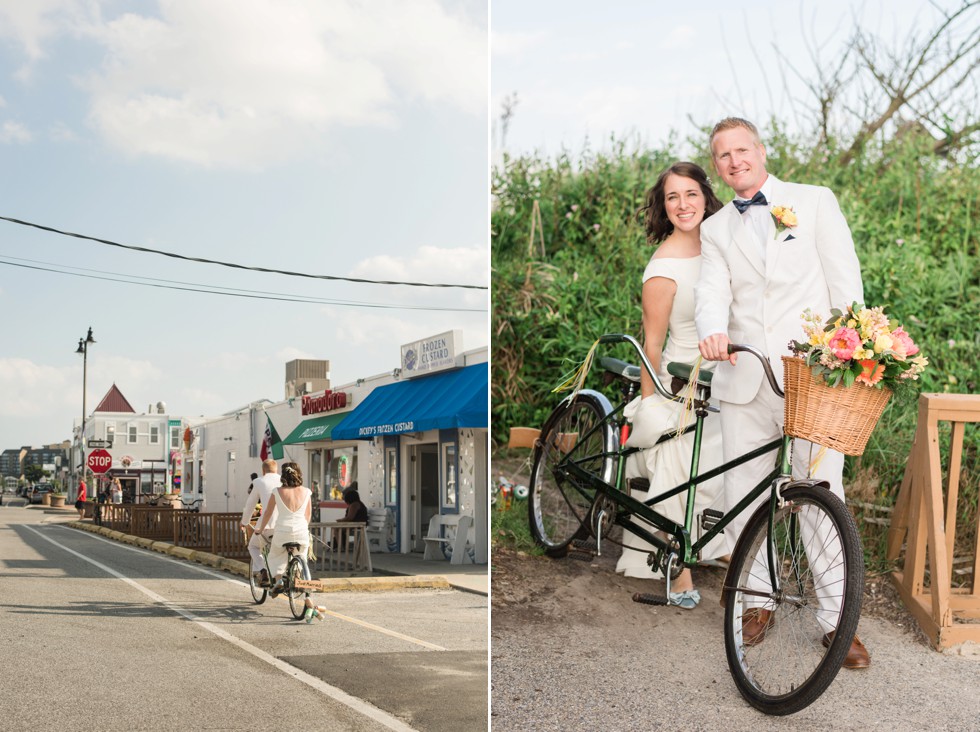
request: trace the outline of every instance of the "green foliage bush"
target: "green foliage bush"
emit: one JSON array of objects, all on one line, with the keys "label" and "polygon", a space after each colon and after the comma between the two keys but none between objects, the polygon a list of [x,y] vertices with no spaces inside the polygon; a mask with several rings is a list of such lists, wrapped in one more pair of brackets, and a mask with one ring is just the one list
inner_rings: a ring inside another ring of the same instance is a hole
[{"label": "green foliage bush", "polygon": [[[559,399],[551,390],[582,360],[597,337],[607,332],[641,333],[640,278],[652,252],[635,217],[647,189],[666,165],[678,159],[671,142],[656,150],[629,149],[620,143],[609,153],[584,153],[576,160],[566,153],[553,161],[531,156],[508,159],[493,175],[492,250],[492,406],[494,443],[505,444],[510,426],[539,426]],[[816,147],[772,128],[766,133],[769,170],[781,179],[829,186],[835,192],[851,228],[861,264],[867,305],[882,305],[907,328],[931,363],[918,385],[920,391],[975,393],[980,382],[980,261],[977,232],[980,215],[980,169],[974,156],[954,161],[931,153],[933,140],[910,135],[870,146],[847,166],[838,163],[842,151],[832,142]],[[871,487],[865,500],[893,499],[900,484],[915,428],[917,391],[893,399],[862,458],[848,460],[848,475]],[[976,430],[967,434],[965,469],[974,471],[972,502],[976,506]],[[543,238],[530,241],[533,205],[539,203]],[[715,188],[723,202],[731,199],[731,191],[717,180]],[[706,154],[694,159],[711,172]]]}]

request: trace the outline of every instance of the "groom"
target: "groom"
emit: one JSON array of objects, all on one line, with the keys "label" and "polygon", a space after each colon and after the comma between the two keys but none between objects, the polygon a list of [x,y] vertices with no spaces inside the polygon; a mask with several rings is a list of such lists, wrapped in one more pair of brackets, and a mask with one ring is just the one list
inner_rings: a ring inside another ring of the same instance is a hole
[{"label": "groom", "polygon": [[[710,145],[715,170],[734,191],[737,197],[701,225],[702,267],[696,290],[696,322],[703,358],[723,362],[715,372],[711,391],[720,400],[724,458],[726,462],[783,435],[783,400],[772,391],[754,358],[728,355],[729,342],[758,346],[767,355],[780,383],[783,371],[780,356],[790,354],[789,341],[802,338],[802,312],[808,308],[821,315],[863,299],[863,285],[851,234],[833,193],[827,188],[782,182],[766,171],[766,152],[754,124],[735,117],[721,120],[711,132]],[[730,509],[774,468],[771,452],[725,474],[726,508]],[[829,481],[832,491],[843,501],[842,475],[844,455],[828,450],[811,476]],[[761,642],[774,619],[768,609],[748,610],[742,631],[749,644]],[[818,446],[796,439],[794,478],[806,477],[809,457],[816,457]],[[855,635],[843,667],[864,669],[871,663],[868,652]],[[764,493],[753,507],[732,520],[727,535],[737,539],[754,508],[767,498]]]}]

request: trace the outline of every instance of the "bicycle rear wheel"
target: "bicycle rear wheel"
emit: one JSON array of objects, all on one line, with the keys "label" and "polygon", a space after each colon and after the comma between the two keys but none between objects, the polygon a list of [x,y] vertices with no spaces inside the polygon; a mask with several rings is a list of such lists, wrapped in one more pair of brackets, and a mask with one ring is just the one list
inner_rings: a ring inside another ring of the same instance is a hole
[{"label": "bicycle rear wheel", "polygon": [[266,599],[268,592],[267,588],[260,586],[255,579],[255,573],[261,571],[262,567],[256,567],[253,559],[250,558],[249,567],[249,584],[252,597],[256,604],[262,604]]},{"label": "bicycle rear wheel", "polygon": [[286,581],[286,586],[290,609],[295,619],[302,619],[305,611],[305,599],[307,594],[304,590],[298,589],[295,585],[296,581],[305,579],[302,562],[298,557],[292,556],[287,566]]},{"label": "bicycle rear wheel", "polygon": [[[617,441],[613,425],[606,419],[612,410],[608,400],[598,392],[583,389],[572,399],[564,400],[547,419],[535,450],[528,499],[529,523],[534,540],[551,556],[564,557],[572,540],[588,536],[586,520],[597,490],[589,481],[594,477],[608,483],[612,482]],[[570,471],[573,466],[579,468],[585,475]]]},{"label": "bicycle rear wheel", "polygon": [[[728,579],[735,584],[725,588],[728,593],[725,612],[725,644],[729,667],[741,695],[752,705],[767,714],[782,715],[798,712],[816,700],[836,677],[848,651],[859,620],[864,582],[864,556],[854,521],[842,501],[824,487],[808,484],[787,487],[781,492],[786,505],[777,508],[770,533],[768,502],[759,508],[747,524],[734,553]],[[766,553],[771,538],[777,587],[773,592]],[[832,641],[825,647],[825,634],[833,631]]]}]

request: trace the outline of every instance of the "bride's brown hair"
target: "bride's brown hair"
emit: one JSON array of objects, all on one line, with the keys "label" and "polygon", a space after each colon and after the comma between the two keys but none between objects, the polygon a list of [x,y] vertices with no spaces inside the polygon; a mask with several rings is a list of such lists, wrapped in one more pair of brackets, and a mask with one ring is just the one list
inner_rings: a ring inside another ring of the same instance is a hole
[{"label": "bride's brown hair", "polygon": [[283,465],[282,472],[282,485],[286,487],[292,487],[301,486],[303,482],[301,469],[297,463],[291,462]]}]

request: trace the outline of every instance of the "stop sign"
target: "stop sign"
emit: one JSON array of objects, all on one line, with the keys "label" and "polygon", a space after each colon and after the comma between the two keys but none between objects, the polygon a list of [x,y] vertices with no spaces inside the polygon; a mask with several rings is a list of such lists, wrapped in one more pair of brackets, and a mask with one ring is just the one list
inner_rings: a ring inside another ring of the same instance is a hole
[{"label": "stop sign", "polygon": [[109,452],[103,449],[96,449],[91,452],[87,459],[87,466],[92,472],[100,474],[106,472],[111,468],[112,462],[112,458]]}]

